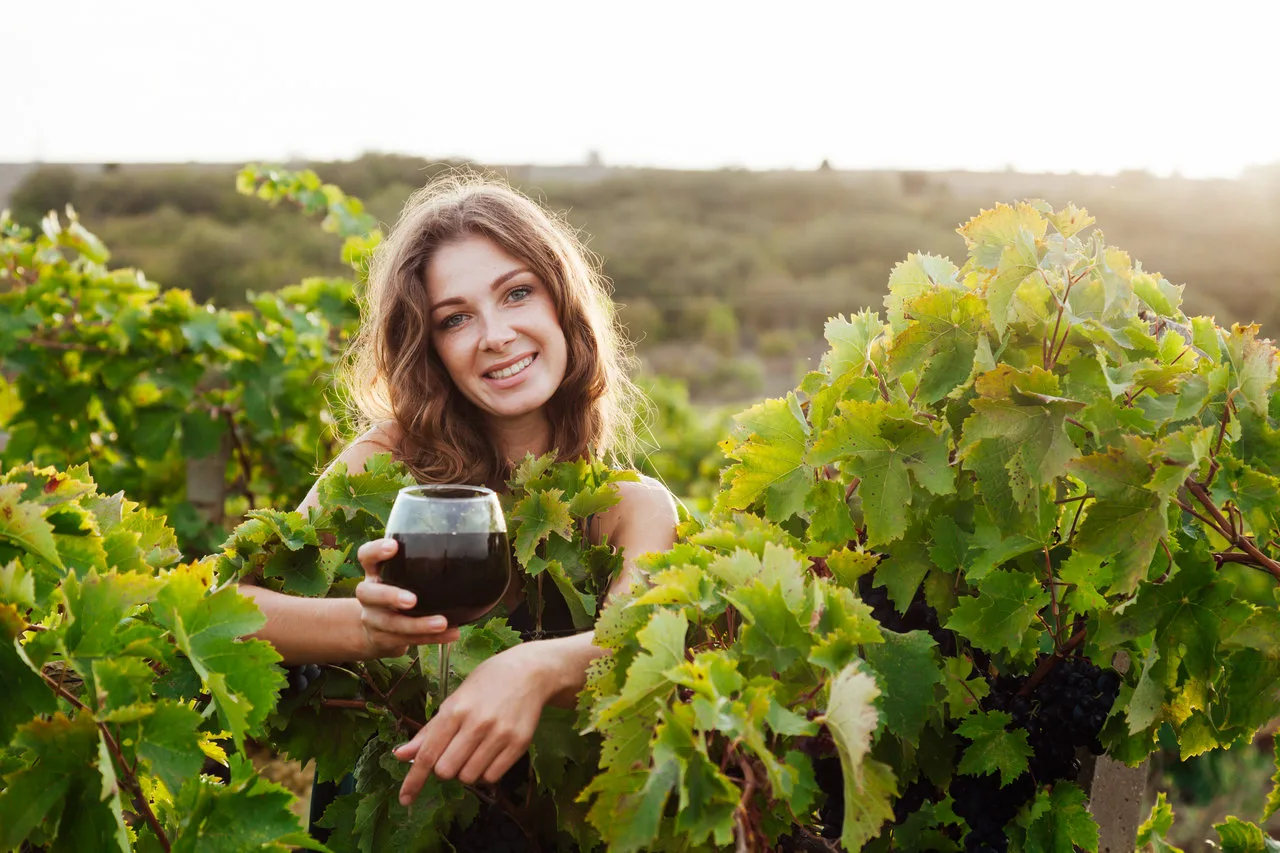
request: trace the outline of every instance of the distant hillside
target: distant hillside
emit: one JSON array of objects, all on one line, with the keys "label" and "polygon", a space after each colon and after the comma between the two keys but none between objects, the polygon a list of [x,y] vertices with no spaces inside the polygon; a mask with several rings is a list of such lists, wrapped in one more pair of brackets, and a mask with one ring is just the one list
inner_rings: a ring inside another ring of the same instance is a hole
[{"label": "distant hillside", "polygon": [[[684,375],[708,393],[757,388],[817,351],[825,318],[869,306],[880,309],[889,271],[912,250],[962,257],[956,226],[995,202],[1042,197],[1058,207],[1072,201],[1094,213],[1109,242],[1187,289],[1187,311],[1214,314],[1223,322],[1257,320],[1274,336],[1280,325],[1280,167],[1257,168],[1242,180],[1161,179],[1139,171],[1110,176],[972,172],[661,170],[610,167],[597,163],[575,166],[512,165],[491,167],[579,227],[612,280],[628,326],[655,367]],[[117,264],[142,267],[153,279],[229,305],[243,302],[245,290],[268,290],[314,274],[343,274],[335,240],[291,210],[277,210],[233,192],[236,164],[0,164],[0,196],[20,220],[34,224],[44,212],[73,202],[86,225],[107,240]],[[394,222],[406,197],[438,171],[456,165],[394,155],[368,155],[352,161],[310,164],[321,176],[360,198],[381,221]]]}]

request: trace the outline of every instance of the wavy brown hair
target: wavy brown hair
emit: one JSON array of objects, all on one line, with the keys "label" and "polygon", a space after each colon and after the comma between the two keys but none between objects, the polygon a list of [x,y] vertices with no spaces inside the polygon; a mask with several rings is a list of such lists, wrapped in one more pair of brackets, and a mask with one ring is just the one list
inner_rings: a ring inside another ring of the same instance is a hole
[{"label": "wavy brown hair", "polygon": [[501,486],[510,475],[512,461],[504,458],[486,430],[482,413],[457,389],[431,343],[425,272],[430,259],[441,246],[468,236],[485,236],[528,267],[550,291],[567,344],[566,375],[548,404],[552,446],[562,461],[596,455],[614,463],[627,463],[634,443],[634,418],[641,395],[627,376],[631,351],[621,332],[607,283],[594,256],[587,251],[570,226],[503,182],[471,174],[453,174],[437,178],[409,198],[397,223],[374,253],[366,289],[359,295],[362,323],[347,352],[338,376],[350,419],[360,431],[393,420],[402,435],[396,454],[422,482],[463,482]]}]

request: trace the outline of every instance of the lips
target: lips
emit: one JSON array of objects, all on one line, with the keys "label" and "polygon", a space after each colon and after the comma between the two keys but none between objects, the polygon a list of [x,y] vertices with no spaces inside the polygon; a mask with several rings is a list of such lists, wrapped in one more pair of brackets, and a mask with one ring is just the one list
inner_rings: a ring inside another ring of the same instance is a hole
[{"label": "lips", "polygon": [[500,363],[483,374],[486,379],[500,380],[507,379],[519,374],[530,366],[536,358],[536,353],[528,353]]}]

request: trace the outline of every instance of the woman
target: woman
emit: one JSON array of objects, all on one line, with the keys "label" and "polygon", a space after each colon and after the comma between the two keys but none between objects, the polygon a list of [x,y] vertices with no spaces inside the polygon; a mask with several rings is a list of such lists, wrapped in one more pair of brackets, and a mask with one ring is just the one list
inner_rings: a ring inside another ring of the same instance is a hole
[{"label": "woman", "polygon": [[[358,472],[373,453],[389,451],[423,482],[483,484],[501,490],[516,460],[557,450],[561,460],[591,455],[619,459],[629,432],[637,392],[625,375],[623,351],[611,300],[573,232],[506,185],[451,177],[428,186],[410,198],[397,224],[375,255],[363,311],[364,323],[348,355],[343,383],[366,431],[336,459]],[[411,804],[432,772],[441,779],[496,782],[526,751],[546,703],[572,707],[589,663],[602,653],[589,632],[527,642],[496,655],[475,669],[420,732],[394,752],[398,760],[414,762],[399,792],[402,804]],[[333,662],[404,654],[409,646],[454,641],[458,633],[440,617],[408,617],[399,611],[414,605],[414,594],[379,582],[378,565],[396,553],[393,539],[380,539],[360,546],[357,556],[366,574],[353,599],[303,599],[255,587],[247,588],[268,618],[258,636],[273,643],[288,663]],[[610,591],[628,588],[636,576],[634,557],[672,546],[677,516],[671,494],[653,479],[621,486],[619,503],[592,524],[592,539],[621,547],[625,565]],[[315,486],[298,509],[318,505]]]}]

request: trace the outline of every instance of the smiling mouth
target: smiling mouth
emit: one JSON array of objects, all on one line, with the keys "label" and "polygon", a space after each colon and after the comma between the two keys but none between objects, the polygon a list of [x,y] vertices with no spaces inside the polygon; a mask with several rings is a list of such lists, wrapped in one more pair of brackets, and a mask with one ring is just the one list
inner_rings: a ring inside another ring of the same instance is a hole
[{"label": "smiling mouth", "polygon": [[536,354],[528,356],[509,366],[502,369],[488,372],[483,375],[487,378],[494,379],[507,379],[520,373],[532,364],[536,358]]}]

